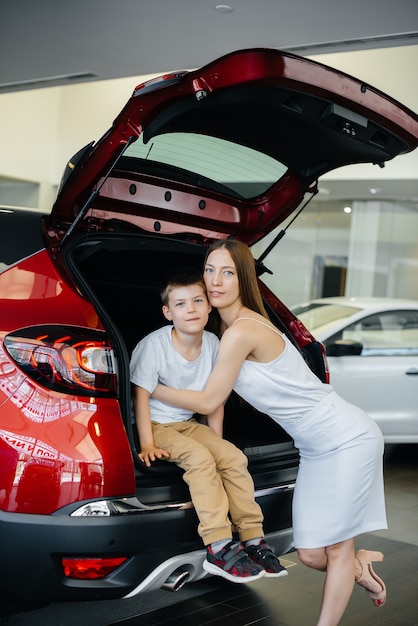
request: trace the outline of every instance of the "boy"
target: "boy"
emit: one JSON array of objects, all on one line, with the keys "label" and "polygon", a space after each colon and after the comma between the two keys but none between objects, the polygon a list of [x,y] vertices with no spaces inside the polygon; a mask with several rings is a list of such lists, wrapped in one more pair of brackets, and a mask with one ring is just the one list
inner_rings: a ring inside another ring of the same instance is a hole
[{"label": "boy", "polygon": [[[135,386],[135,412],[140,444],[139,458],[148,466],[157,459],[164,459],[175,463],[182,468],[199,521],[198,531],[208,551],[203,566],[207,572],[221,576],[233,582],[249,582],[265,576],[285,576],[287,572],[263,538],[263,514],[254,499],[254,486],[247,468],[247,458],[237,447],[222,438],[223,406],[207,417],[208,426],[198,422],[191,412],[160,402],[150,396],[158,383],[180,388],[200,390],[204,387],[216,360],[219,341],[215,335],[205,330],[211,308],[207,298],[203,279],[197,271],[186,269],[170,276],[161,289],[162,309],[165,318],[173,323],[153,332],[140,341],[133,352],[131,360],[131,381]],[[232,526],[236,530],[242,543],[232,541]]]}]

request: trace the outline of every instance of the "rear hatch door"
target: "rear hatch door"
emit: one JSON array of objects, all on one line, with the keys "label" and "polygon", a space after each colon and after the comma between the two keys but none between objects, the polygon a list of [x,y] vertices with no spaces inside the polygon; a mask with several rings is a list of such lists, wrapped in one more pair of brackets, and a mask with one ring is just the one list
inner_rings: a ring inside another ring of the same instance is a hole
[{"label": "rear hatch door", "polygon": [[75,230],[90,227],[108,229],[110,224],[135,226],[148,231],[166,234],[198,233],[208,239],[234,236],[251,245],[267,234],[297,208],[307,192],[315,193],[318,177],[346,164],[373,163],[381,165],[400,154],[413,150],[418,144],[418,116],[389,97],[357,79],[313,61],[276,50],[254,49],[231,53],[197,70],[172,74],[138,86],[111,127],[99,141],[86,147],[67,166],[48,224],[47,234],[51,249],[56,252]]}]

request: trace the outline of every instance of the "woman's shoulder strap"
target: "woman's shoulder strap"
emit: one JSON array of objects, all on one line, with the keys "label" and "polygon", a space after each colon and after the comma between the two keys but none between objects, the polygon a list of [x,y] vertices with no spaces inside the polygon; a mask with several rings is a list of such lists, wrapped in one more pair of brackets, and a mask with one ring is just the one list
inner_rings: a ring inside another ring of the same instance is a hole
[{"label": "woman's shoulder strap", "polygon": [[243,316],[238,318],[234,321],[234,323],[239,321],[242,320],[248,320],[256,322],[275,332],[281,336],[282,336],[282,333],[277,329],[273,326],[256,318]]}]

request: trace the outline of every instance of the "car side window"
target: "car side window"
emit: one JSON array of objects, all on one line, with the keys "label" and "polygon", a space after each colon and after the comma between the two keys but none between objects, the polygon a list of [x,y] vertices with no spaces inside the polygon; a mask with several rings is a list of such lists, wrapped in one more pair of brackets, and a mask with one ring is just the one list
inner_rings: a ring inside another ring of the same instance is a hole
[{"label": "car side window", "polygon": [[44,247],[42,235],[41,220],[43,214],[38,211],[27,210],[23,209],[0,207],[0,273],[14,263],[36,252]]},{"label": "car side window", "polygon": [[395,311],[382,312],[365,317],[364,319],[349,326],[342,332],[341,339],[348,339],[360,342],[363,346],[362,356],[367,356],[386,355],[390,356],[401,355],[418,355],[418,311],[408,310],[399,310]]}]

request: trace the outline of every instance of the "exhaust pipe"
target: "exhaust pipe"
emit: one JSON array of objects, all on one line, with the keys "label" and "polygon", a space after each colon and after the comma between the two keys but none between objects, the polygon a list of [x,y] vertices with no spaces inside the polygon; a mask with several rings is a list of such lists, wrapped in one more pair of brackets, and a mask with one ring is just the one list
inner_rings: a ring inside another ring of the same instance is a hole
[{"label": "exhaust pipe", "polygon": [[188,580],[191,574],[186,570],[178,568],[173,572],[169,576],[162,586],[163,589],[175,592],[179,591],[184,585]]}]

